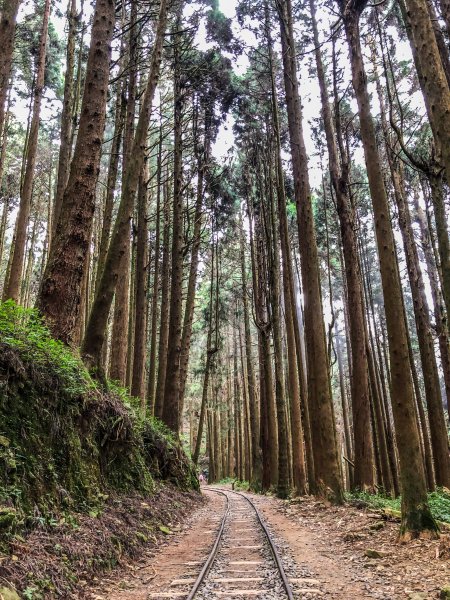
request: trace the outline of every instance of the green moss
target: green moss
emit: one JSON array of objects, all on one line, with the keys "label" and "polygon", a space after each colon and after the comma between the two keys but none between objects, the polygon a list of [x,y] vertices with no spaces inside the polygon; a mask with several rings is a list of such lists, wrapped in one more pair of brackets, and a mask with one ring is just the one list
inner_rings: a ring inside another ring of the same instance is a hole
[{"label": "green moss", "polygon": [[168,480],[184,488],[195,488],[198,484],[193,467],[173,438],[161,424],[154,420],[143,421],[126,392],[112,384],[106,393],[90,377],[79,357],[61,343],[53,340],[35,311],[23,309],[8,301],[0,304],[0,503],[6,508],[4,513],[0,510],[0,535],[12,531],[19,521],[29,527],[42,522],[51,523],[54,514],[60,512],[87,511],[102,504],[109,491],[138,492],[148,495],[154,491],[154,479]]}]

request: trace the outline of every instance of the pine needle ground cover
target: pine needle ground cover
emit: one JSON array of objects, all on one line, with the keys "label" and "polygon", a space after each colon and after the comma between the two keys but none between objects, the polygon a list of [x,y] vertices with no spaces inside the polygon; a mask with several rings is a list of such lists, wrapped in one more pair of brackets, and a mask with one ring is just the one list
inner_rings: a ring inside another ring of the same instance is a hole
[{"label": "pine needle ground cover", "polygon": [[[132,553],[135,546],[146,542],[151,531],[145,528],[153,520],[153,509],[145,501],[161,494],[162,482],[174,485],[173,500],[182,506],[183,490],[190,497],[198,485],[193,466],[167,431],[156,421],[142,419],[134,408],[132,400],[114,386],[106,393],[94,383],[78,357],[62,344],[54,340],[35,312],[18,307],[12,302],[0,303],[0,546],[1,550],[0,577],[16,585],[31,598],[49,597],[64,585],[78,590],[77,568],[88,574],[115,565],[122,555]],[[44,540],[45,556],[33,558],[29,541],[33,536]],[[77,541],[76,551],[71,543],[71,532],[76,532],[83,526],[85,542]],[[26,555],[28,563],[25,570],[21,561]],[[54,542],[61,534],[66,543]],[[166,499],[166,508],[172,504]],[[48,568],[50,562],[57,568]]]}]

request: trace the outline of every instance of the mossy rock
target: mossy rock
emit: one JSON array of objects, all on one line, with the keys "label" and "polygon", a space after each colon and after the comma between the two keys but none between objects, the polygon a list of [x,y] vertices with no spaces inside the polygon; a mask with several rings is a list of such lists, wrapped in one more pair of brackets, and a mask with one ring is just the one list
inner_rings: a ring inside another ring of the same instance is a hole
[{"label": "mossy rock", "polygon": [[6,531],[13,529],[17,522],[17,515],[16,511],[12,508],[6,507],[0,507],[0,533],[4,533]]}]

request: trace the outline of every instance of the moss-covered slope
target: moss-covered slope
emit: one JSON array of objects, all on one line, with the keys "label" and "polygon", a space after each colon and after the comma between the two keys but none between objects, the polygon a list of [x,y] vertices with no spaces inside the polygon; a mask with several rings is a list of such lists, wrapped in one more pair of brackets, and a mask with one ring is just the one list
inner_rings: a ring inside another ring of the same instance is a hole
[{"label": "moss-covered slope", "polygon": [[0,304],[0,536],[19,528],[32,528],[34,523],[48,518],[62,510],[87,510],[100,503],[112,491],[152,494],[156,479],[163,479],[185,489],[194,488],[198,485],[191,463],[163,427],[152,420],[142,420],[121,390],[104,392],[94,383],[78,357],[63,345],[53,339],[35,312],[20,308],[10,302]]}]

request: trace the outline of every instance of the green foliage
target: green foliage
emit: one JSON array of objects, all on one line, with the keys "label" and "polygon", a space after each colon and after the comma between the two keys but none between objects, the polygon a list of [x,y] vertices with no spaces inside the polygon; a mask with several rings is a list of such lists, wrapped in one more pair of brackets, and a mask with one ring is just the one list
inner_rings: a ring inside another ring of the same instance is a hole
[{"label": "green foliage", "polygon": [[43,323],[36,310],[19,307],[13,301],[9,300],[0,304],[0,337],[2,345],[6,346],[18,352],[22,360],[33,364],[33,368],[40,377],[45,378],[51,375],[61,383],[61,393],[71,395],[82,394],[93,388],[93,383],[80,358],[76,356],[62,343],[52,338],[48,329]]},{"label": "green foliage", "polygon": [[67,524],[73,517],[73,511],[97,512],[111,491],[153,493],[155,479],[168,480],[181,487],[191,489],[198,486],[193,467],[174,439],[158,421],[142,419],[138,403],[122,389],[111,383],[107,394],[91,379],[80,359],[61,343],[53,340],[36,311],[23,309],[10,302],[0,304],[0,541],[4,541],[19,529],[58,522],[62,513]]},{"label": "green foliage", "polygon": [[[395,499],[379,494],[375,495],[364,492],[357,492],[359,493],[347,494],[347,500],[359,500],[365,503],[372,508],[381,510],[386,508],[395,511],[401,511],[401,496]],[[429,505],[433,516],[436,520],[441,522],[450,523],[450,492],[445,489],[440,489],[428,494]]]},{"label": "green foliage", "polygon": [[242,490],[247,491],[250,489],[250,485],[248,481],[241,481],[234,478],[225,478],[218,482],[219,485],[233,485],[234,483],[234,490],[239,491],[237,490]]}]

